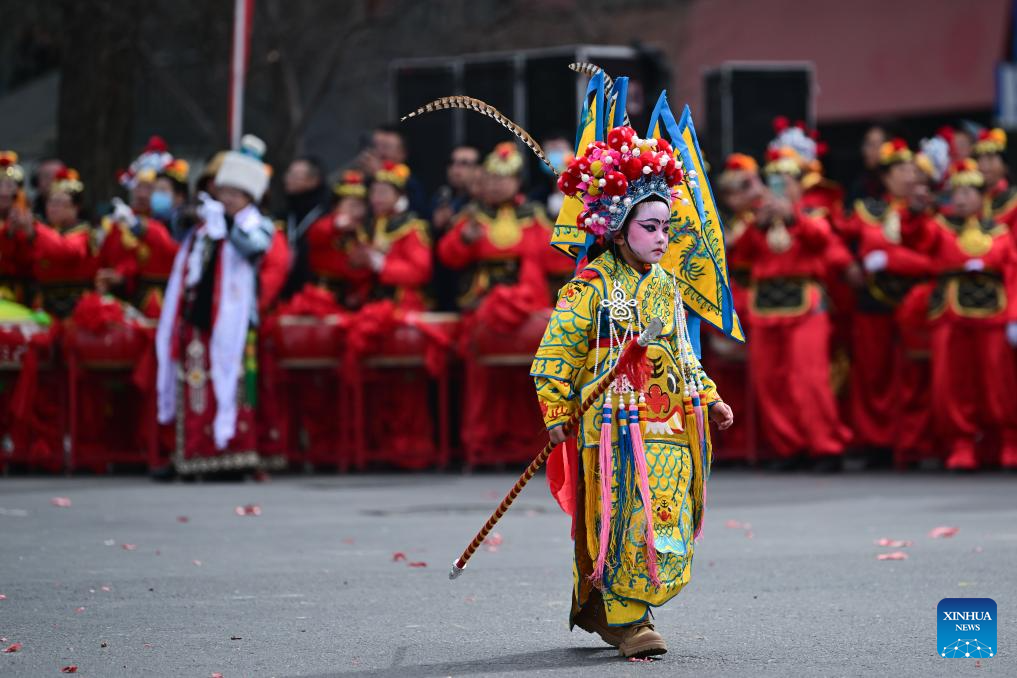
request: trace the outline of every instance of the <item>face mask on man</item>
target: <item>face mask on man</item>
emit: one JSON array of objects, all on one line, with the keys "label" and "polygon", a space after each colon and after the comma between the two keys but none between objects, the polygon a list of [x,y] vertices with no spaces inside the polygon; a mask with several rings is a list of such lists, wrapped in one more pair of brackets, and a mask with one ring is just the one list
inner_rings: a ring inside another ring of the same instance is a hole
[{"label": "face mask on man", "polygon": [[172,215],[173,203],[173,197],[172,193],[164,191],[156,191],[151,194],[150,203],[151,211],[154,216],[162,218],[168,217]]},{"label": "face mask on man", "polygon": [[[568,158],[566,151],[555,149],[546,153],[550,165],[559,173],[563,171],[566,167]],[[541,162],[540,168],[547,174],[553,176],[554,174],[551,168]]]}]

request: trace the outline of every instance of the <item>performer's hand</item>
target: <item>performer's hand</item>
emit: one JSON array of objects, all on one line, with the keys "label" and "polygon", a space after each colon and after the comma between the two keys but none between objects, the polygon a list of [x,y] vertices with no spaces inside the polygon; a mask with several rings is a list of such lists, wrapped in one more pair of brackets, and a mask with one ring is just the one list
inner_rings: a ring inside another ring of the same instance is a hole
[{"label": "performer's hand", "polygon": [[123,283],[124,277],[121,273],[113,269],[107,268],[98,269],[95,279],[95,284],[97,291],[101,294],[107,294],[113,288],[118,286]]},{"label": "performer's hand", "polygon": [[719,430],[725,430],[731,427],[734,422],[734,416],[731,407],[723,401],[714,404],[709,408],[710,412],[710,418],[717,426]]},{"label": "performer's hand", "polygon": [[454,215],[452,208],[449,204],[445,203],[438,206],[433,210],[431,222],[435,229],[440,232],[445,231],[449,226]]},{"label": "performer's hand", "polygon": [[884,250],[874,250],[863,256],[863,265],[867,273],[874,273],[882,271],[886,269],[888,264],[888,253]]},{"label": "performer's hand", "polygon": [[33,235],[33,219],[31,211],[26,208],[14,206],[10,210],[9,215],[12,231],[16,233],[20,232],[28,236]]},{"label": "performer's hand", "polygon": [[342,212],[337,212],[333,222],[335,228],[340,231],[344,232],[353,231],[356,225],[352,218],[349,215]]},{"label": "performer's hand", "polygon": [[549,437],[551,443],[555,446],[562,444],[567,438],[564,426],[558,426],[548,431]]},{"label": "performer's hand", "polygon": [[972,258],[965,261],[964,266],[964,270],[968,272],[976,272],[983,271],[985,266],[983,260],[979,258]]},{"label": "performer's hand", "polygon": [[1006,326],[1006,337],[1009,345],[1013,348],[1017,348],[1017,321],[1010,321]]},{"label": "performer's hand", "polygon": [[864,287],[866,283],[865,275],[860,265],[856,262],[851,262],[846,268],[844,274],[845,281],[852,287],[856,289],[859,289]]},{"label": "performer's hand", "polygon": [[483,226],[475,219],[470,218],[461,230],[461,236],[463,241],[467,244],[471,244],[477,241],[483,236],[484,232]]},{"label": "performer's hand", "polygon": [[356,244],[349,253],[348,261],[351,268],[360,269],[369,268],[370,266],[369,248],[365,245],[361,244]]},{"label": "performer's hand", "polygon": [[791,223],[794,219],[794,208],[792,203],[788,198],[782,197],[776,197],[774,203],[774,207],[776,215],[787,223]]},{"label": "performer's hand", "polygon": [[112,201],[114,209],[111,215],[112,220],[122,224],[128,227],[133,227],[137,221],[135,214],[131,208],[118,197],[114,197]]}]

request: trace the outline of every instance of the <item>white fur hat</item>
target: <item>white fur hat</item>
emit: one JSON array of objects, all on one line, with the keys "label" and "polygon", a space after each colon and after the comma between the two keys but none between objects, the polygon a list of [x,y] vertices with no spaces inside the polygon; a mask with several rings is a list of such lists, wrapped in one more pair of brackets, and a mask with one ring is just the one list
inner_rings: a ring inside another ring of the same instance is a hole
[{"label": "white fur hat", "polygon": [[241,151],[227,151],[215,178],[215,185],[236,188],[249,194],[256,203],[260,202],[269,184],[269,170],[259,157],[264,154],[265,145],[261,140],[251,135],[245,135],[241,145]]}]

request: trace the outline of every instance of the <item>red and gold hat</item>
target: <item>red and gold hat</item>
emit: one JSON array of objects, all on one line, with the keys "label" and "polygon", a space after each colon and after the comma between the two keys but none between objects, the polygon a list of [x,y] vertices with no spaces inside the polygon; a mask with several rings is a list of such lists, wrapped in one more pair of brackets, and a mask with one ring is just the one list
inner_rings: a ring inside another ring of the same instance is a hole
[{"label": "red and gold hat", "polygon": [[392,185],[401,191],[404,190],[411,173],[409,167],[405,164],[386,161],[378,171],[374,174],[374,180],[380,182]]},{"label": "red and gold hat", "polygon": [[758,162],[751,156],[741,153],[732,153],[727,157],[724,167],[724,171],[741,171],[758,174],[759,170]]},{"label": "red and gold hat", "polygon": [[583,153],[571,161],[558,180],[558,187],[566,196],[577,196],[582,200],[584,208],[578,216],[576,226],[598,237],[610,237],[620,229],[634,206],[653,195],[661,198],[670,206],[677,197],[677,189],[685,179],[681,161],[675,158],[669,142],[661,138],[644,139],[637,136],[635,130],[628,126],[617,126],[606,134],[607,141],[594,141],[588,144]]},{"label": "red and gold hat", "polygon": [[1001,154],[1006,150],[1007,140],[1006,132],[1002,128],[982,129],[973,147],[973,153],[975,156],[993,154]]},{"label": "red and gold hat", "polygon": [[15,151],[5,150],[0,152],[0,178],[10,179],[21,185],[24,179],[24,172],[22,167],[18,163],[18,155]]},{"label": "red and gold hat", "polygon": [[333,190],[334,194],[339,197],[365,198],[367,192],[363,173],[356,170],[346,170],[343,174],[339,182],[334,185]]},{"label": "red and gold hat", "polygon": [[804,170],[805,163],[803,159],[794,149],[788,146],[768,149],[766,155],[766,163],[763,168],[764,174],[785,174],[796,177],[800,177]]},{"label": "red and gold hat", "polygon": [[50,189],[51,193],[61,192],[71,195],[78,195],[84,191],[84,187],[79,174],[75,169],[64,167],[55,174],[53,182]]},{"label": "red and gold hat", "polygon": [[905,141],[899,137],[883,143],[880,148],[879,153],[880,164],[887,167],[896,164],[909,162],[913,162],[913,154]]},{"label": "red and gold hat", "polygon": [[499,176],[517,176],[523,166],[523,159],[515,142],[507,141],[496,145],[494,149],[485,159],[483,167],[486,172]]},{"label": "red and gold hat", "polygon": [[967,186],[980,189],[984,187],[985,181],[983,174],[978,169],[977,162],[970,158],[966,158],[955,162],[950,167],[948,178],[948,184],[951,189],[963,186]]},{"label": "red and gold hat", "polygon": [[190,167],[187,161],[177,158],[164,167],[160,173],[174,181],[183,184],[187,184]]}]

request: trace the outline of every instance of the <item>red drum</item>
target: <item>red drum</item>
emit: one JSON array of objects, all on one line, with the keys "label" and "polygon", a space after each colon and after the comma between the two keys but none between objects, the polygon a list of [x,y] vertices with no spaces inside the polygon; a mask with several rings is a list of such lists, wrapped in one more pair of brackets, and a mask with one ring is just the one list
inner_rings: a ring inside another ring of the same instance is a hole
[{"label": "red drum", "polygon": [[[62,456],[54,445],[36,447],[40,450],[52,448],[53,454],[46,454],[37,459],[32,450],[34,431],[30,423],[15,416],[12,411],[12,402],[21,372],[23,362],[27,354],[32,336],[47,334],[48,328],[31,321],[0,322],[0,469],[6,472],[9,464],[24,466],[40,466],[57,473],[62,467]],[[55,366],[52,342],[47,342],[36,347],[39,359],[39,369],[48,375],[52,373]]]},{"label": "red drum", "polygon": [[470,339],[470,353],[474,354],[480,362],[487,364],[530,364],[546,330],[551,314],[551,309],[540,309],[532,313],[512,332],[505,332],[477,323]]},{"label": "red drum", "polygon": [[354,386],[354,414],[356,438],[357,466],[363,468],[369,463],[380,463],[413,470],[447,466],[449,459],[449,391],[447,362],[459,323],[459,315],[443,313],[411,313],[393,327],[373,340],[356,371]]},{"label": "red drum", "polygon": [[265,340],[272,348],[276,357],[282,367],[319,367],[325,364],[338,365],[342,358],[345,347],[345,318],[337,314],[332,314],[322,317],[312,316],[280,315]]},{"label": "red drum", "polygon": [[157,455],[157,427],[155,419],[154,358],[154,341],[155,321],[140,316],[127,322],[111,323],[101,330],[85,329],[70,322],[65,323],[62,343],[66,361],[69,398],[69,469],[74,470],[85,468],[97,473],[105,472],[113,464],[148,465]]}]

